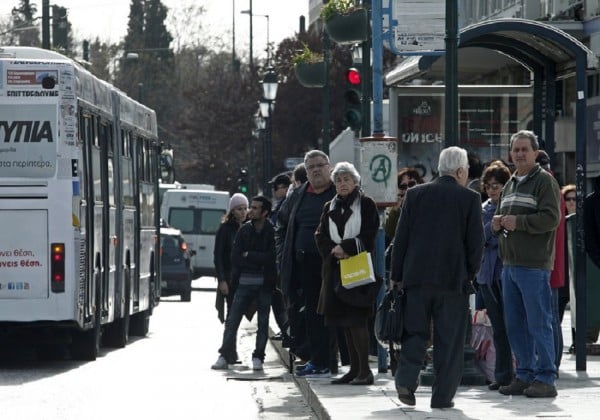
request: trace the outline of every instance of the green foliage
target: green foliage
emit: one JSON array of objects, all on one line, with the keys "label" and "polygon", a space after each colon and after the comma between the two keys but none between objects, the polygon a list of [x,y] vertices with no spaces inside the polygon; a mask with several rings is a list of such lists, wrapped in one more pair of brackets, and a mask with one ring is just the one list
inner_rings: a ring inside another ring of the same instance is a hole
[{"label": "green foliage", "polygon": [[337,14],[341,14],[343,15],[351,13],[359,7],[355,5],[355,0],[330,0],[325,4],[324,4],[321,10],[320,15],[323,20],[327,21]]},{"label": "green foliage", "polygon": [[323,54],[315,52],[309,49],[308,45],[303,44],[303,49],[294,55],[293,60],[293,64],[306,63],[312,64],[324,61]]},{"label": "green foliage", "polygon": [[9,39],[8,44],[24,46],[40,46],[40,31],[39,31],[35,16],[37,12],[37,7],[29,0],[20,0],[19,7],[13,7],[11,12],[12,26],[8,28],[9,34]]}]

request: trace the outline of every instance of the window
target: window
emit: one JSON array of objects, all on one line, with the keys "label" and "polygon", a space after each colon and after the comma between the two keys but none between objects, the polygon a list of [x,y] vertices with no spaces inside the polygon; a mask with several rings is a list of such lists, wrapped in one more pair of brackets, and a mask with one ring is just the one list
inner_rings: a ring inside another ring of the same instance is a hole
[{"label": "window", "polygon": [[217,231],[221,222],[224,212],[221,210],[206,209],[190,208],[171,208],[169,214],[169,224],[174,227],[181,230],[183,234],[195,234],[214,235]]}]

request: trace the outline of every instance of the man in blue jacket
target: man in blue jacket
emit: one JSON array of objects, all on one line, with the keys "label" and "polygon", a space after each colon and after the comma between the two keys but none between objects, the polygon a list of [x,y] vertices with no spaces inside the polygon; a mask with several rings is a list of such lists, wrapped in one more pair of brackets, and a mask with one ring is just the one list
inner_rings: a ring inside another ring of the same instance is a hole
[{"label": "man in blue jacket", "polygon": [[262,370],[268,336],[268,326],[272,292],[276,281],[274,229],[268,218],[271,208],[271,203],[265,196],[252,197],[249,213],[249,221],[240,227],[235,238],[232,253],[232,282],[237,285],[230,313],[226,319],[222,345],[219,351],[220,355],[217,361],[212,365],[212,369],[228,369],[230,364],[235,363],[235,345],[237,337],[237,331],[243,316],[253,301],[257,299],[257,318],[258,328],[255,349],[252,356],[252,364],[253,370]]},{"label": "man in blue jacket", "polygon": [[394,240],[392,259],[391,279],[395,287],[405,289],[406,299],[404,329],[395,380],[400,401],[408,405],[416,405],[415,393],[430,334],[430,323],[433,319],[433,361],[435,376],[432,388],[431,408],[449,408],[454,406],[453,399],[462,377],[464,345],[469,317],[469,294],[474,292],[472,283],[481,263],[484,240],[480,194],[465,187],[468,179],[468,160],[466,151],[458,147],[450,147],[442,150],[439,158],[438,169],[441,176],[433,181],[408,190],[403,204]]}]

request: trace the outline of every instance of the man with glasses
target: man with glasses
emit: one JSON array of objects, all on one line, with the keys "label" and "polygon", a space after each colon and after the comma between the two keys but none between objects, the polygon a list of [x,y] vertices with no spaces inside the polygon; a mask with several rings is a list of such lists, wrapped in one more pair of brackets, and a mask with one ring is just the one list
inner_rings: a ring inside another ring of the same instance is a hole
[{"label": "man with glasses", "polygon": [[325,203],[333,198],[337,192],[330,178],[329,156],[319,150],[313,150],[306,153],[304,160],[308,181],[294,191],[283,203],[278,215],[275,237],[277,252],[277,259],[283,296],[287,298],[289,305],[290,334],[292,338],[291,352],[301,358],[309,361],[304,368],[296,373],[299,376],[309,377],[330,376],[330,330],[325,326],[323,316],[318,314],[316,310],[321,286],[321,272],[322,260],[317,248],[314,236]]},{"label": "man with glasses", "polygon": [[542,169],[535,161],[540,151],[537,137],[532,131],[522,130],[513,135],[510,140],[510,154],[516,170],[505,186],[492,223],[492,231],[498,235],[500,254],[503,262],[502,281],[502,292],[504,297],[505,319],[509,341],[517,362],[515,377],[510,385],[500,387],[499,392],[505,395],[525,395],[529,397],[555,397],[557,393],[554,383],[557,374],[552,323],[552,296],[550,286],[550,273],[553,269],[555,248],[555,233],[560,221],[560,192],[559,185],[549,172]]}]

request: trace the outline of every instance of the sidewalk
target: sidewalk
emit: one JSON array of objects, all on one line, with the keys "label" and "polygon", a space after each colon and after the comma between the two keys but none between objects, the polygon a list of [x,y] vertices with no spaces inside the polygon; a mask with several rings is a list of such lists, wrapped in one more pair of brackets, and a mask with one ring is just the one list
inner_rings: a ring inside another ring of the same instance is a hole
[{"label": "sidewalk", "polygon": [[[305,398],[320,419],[389,419],[401,417],[412,419],[483,419],[487,420],[517,418],[527,419],[540,418],[569,418],[583,420],[600,418],[600,356],[587,356],[587,371],[578,373],[575,369],[575,355],[564,354],[561,362],[560,377],[556,382],[559,397],[547,399],[533,399],[522,396],[505,396],[496,391],[488,391],[487,386],[467,387],[460,386],[454,399],[455,409],[430,409],[431,387],[420,386],[416,393],[417,402],[415,407],[405,406],[398,400],[393,378],[390,373],[384,374],[376,374],[374,386],[331,385],[329,378],[294,378]],[[284,364],[288,365],[289,355],[287,349],[281,348],[281,341],[271,341]],[[565,350],[570,346],[570,321],[567,313],[563,322],[565,339]],[[377,373],[377,363],[372,363],[372,371]],[[344,366],[340,371],[340,376],[348,369]]]}]

